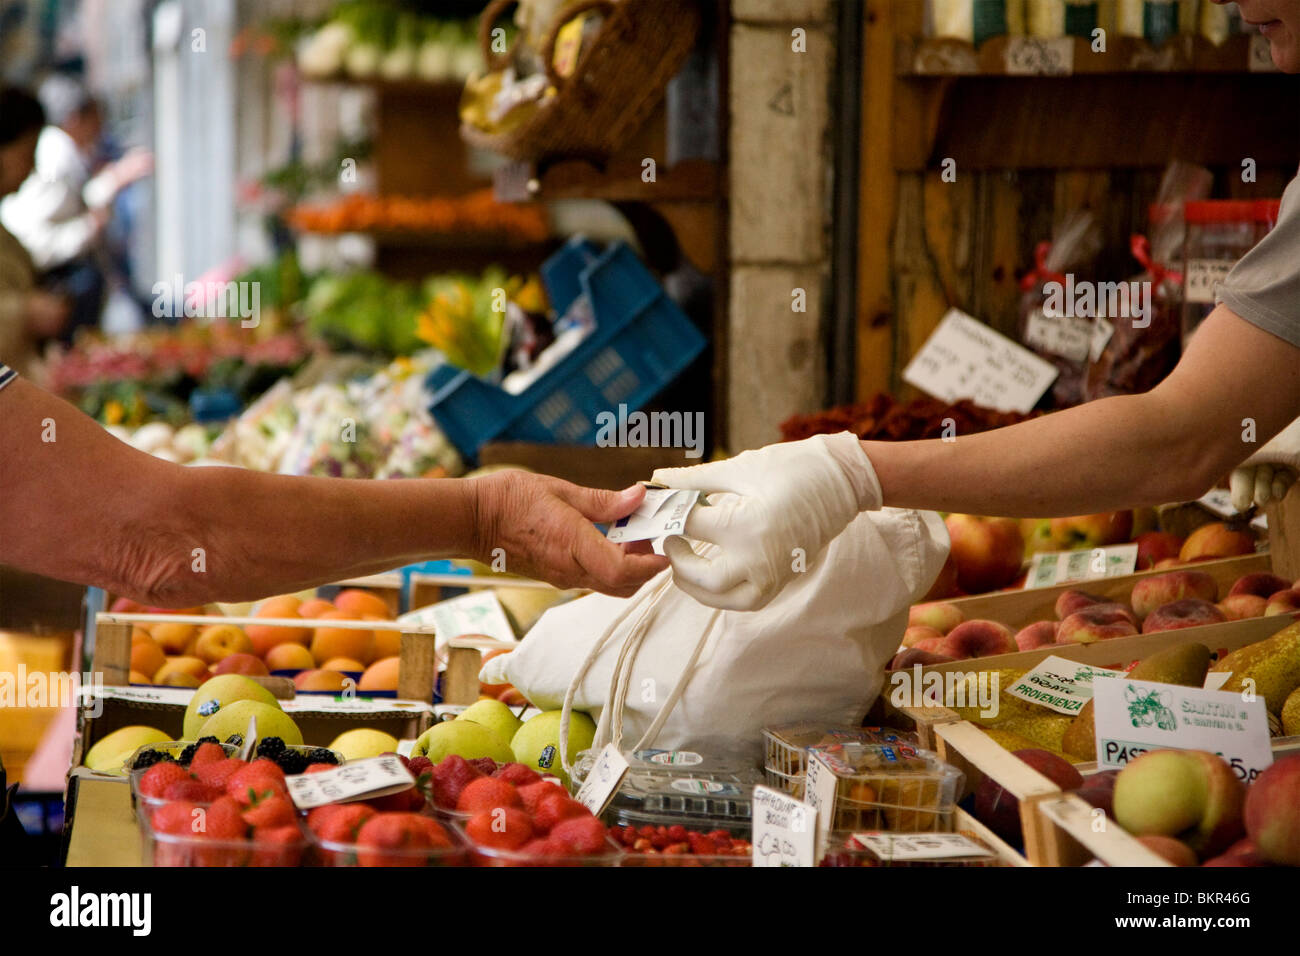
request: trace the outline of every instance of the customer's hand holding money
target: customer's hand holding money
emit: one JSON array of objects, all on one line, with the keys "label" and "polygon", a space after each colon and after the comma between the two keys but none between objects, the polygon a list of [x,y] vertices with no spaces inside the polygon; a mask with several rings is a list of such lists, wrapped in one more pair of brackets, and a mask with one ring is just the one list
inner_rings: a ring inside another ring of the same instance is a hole
[{"label": "customer's hand holding money", "polygon": [[663,549],[671,561],[677,586],[703,604],[730,610],[754,610],[764,607],[862,511],[881,508],[881,486],[858,438],[845,431],[745,452],[733,459],[687,468],[655,470],[652,481],[670,488],[707,492],[711,506],[691,508],[685,522],[684,537],[713,542],[721,552],[710,560],[697,555],[683,536],[668,537]]}]

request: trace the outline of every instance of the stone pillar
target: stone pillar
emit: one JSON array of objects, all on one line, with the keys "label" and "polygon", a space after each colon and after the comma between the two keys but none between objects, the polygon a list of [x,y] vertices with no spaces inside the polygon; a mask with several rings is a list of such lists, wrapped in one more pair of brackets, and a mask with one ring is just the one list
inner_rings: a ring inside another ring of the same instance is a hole
[{"label": "stone pillar", "polygon": [[731,267],[728,364],[728,449],[732,453],[777,441],[780,422],[789,415],[824,408],[826,384],[827,301],[831,159],[828,129],[835,56],[833,5],[830,0],[733,0],[730,63],[729,255]]}]

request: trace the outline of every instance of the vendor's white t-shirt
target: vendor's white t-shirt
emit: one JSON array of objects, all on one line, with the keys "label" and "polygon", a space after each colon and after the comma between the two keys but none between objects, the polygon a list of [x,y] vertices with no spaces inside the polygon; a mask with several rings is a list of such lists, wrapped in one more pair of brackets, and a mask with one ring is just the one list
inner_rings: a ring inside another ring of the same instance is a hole
[{"label": "vendor's white t-shirt", "polygon": [[1239,261],[1218,288],[1216,299],[1242,318],[1300,348],[1300,176],[1291,181],[1283,195],[1276,226]]}]

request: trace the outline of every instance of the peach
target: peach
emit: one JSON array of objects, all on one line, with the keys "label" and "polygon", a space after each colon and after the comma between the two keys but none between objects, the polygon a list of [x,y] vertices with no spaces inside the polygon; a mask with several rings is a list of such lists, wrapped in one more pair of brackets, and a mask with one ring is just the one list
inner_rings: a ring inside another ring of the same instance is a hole
[{"label": "peach", "polygon": [[345,589],[337,594],[332,602],[337,609],[359,616],[371,615],[384,619],[389,619],[391,611],[386,601],[382,598],[370,592],[358,589]]},{"label": "peach", "polygon": [[1060,623],[1052,621],[1039,621],[1025,627],[1014,635],[1014,641],[1019,651],[1028,651],[1039,647],[1057,643],[1057,633]]},{"label": "peach", "polygon": [[261,658],[249,653],[234,653],[224,657],[213,666],[212,671],[213,675],[234,674],[264,676],[269,674],[268,668]]},{"label": "peach", "polygon": [[272,647],[267,653],[265,661],[269,669],[273,671],[282,670],[292,670],[296,671],[313,669],[316,662],[307,648],[295,643],[284,643]]},{"label": "peach", "polygon": [[366,670],[366,666],[355,660],[344,657],[334,657],[327,660],[320,665],[320,669],[337,671],[344,673],[361,673]]},{"label": "peach", "polygon": [[971,594],[992,591],[1010,584],[1020,573],[1024,558],[1024,540],[1017,520],[1006,518],[991,518],[951,513],[945,520],[951,543],[950,551],[957,569],[957,584],[964,591]]},{"label": "peach", "polygon": [[1161,560],[1177,559],[1184,541],[1182,537],[1170,532],[1158,531],[1147,531],[1137,536],[1134,540],[1138,546],[1136,564],[1137,571],[1154,569]]},{"label": "peach", "polygon": [[391,656],[377,660],[367,668],[358,683],[358,689],[362,691],[396,691],[398,687],[400,663],[400,657]]},{"label": "peach", "polygon": [[985,620],[971,620],[958,625],[935,646],[935,652],[951,658],[961,659],[1016,652],[1017,648],[1011,630],[1001,623]]},{"label": "peach", "polygon": [[166,664],[166,657],[163,648],[159,646],[149,634],[137,628],[132,635],[132,643],[130,655],[130,670],[146,674],[154,674]]},{"label": "peach", "polygon": [[[311,638],[311,629],[305,628],[259,625],[249,625],[246,632],[252,643],[253,653],[264,658],[269,650],[276,645],[289,642],[307,645]],[[260,603],[254,611],[253,616],[261,618],[279,618],[296,619],[301,617],[299,610],[302,603],[298,598],[292,595],[284,595],[266,599]]]},{"label": "peach", "polygon": [[942,639],[944,634],[933,627],[918,625],[905,628],[900,646],[907,648],[913,647],[923,640]]},{"label": "peach", "polygon": [[1269,572],[1257,572],[1241,576],[1234,582],[1228,592],[1228,596],[1243,594],[1257,596],[1266,599],[1279,592],[1291,588],[1291,583],[1285,579]]},{"label": "peach", "polygon": [[253,649],[252,643],[245,632],[237,626],[226,624],[216,624],[203,628],[195,645],[195,652],[197,656],[212,664],[233,653],[251,653]]},{"label": "peach", "polygon": [[1300,756],[1289,756],[1277,760],[1260,774],[1247,792],[1244,809],[1245,828],[1260,855],[1277,865],[1300,866]]},{"label": "peach", "polygon": [[909,610],[908,627],[926,626],[945,634],[964,621],[963,612],[955,605],[945,602],[932,602],[912,606]]},{"label": "peach", "polygon": [[1182,567],[1183,563],[1177,557],[1162,559],[1156,562],[1151,570],[1165,570],[1175,568]]},{"label": "peach", "polygon": [[1226,762],[1214,754],[1202,751],[1157,750],[1144,753],[1125,766],[1116,779],[1113,806],[1116,821],[1134,836],[1159,835],[1174,837],[1185,843],[1201,857],[1214,857],[1239,840],[1243,830],[1241,816],[1247,789]]},{"label": "peach", "polygon": [[1179,560],[1186,562],[1251,554],[1255,552],[1255,540],[1252,534],[1244,530],[1234,530],[1223,522],[1212,522],[1196,529],[1188,536],[1179,553]]},{"label": "peach", "polygon": [[1138,634],[1136,619],[1131,609],[1116,603],[1088,605],[1061,621],[1057,634],[1057,642],[1088,644],[1097,641]]},{"label": "peach", "polygon": [[1185,598],[1162,605],[1154,610],[1143,620],[1143,633],[1147,633],[1198,626],[1226,621],[1227,617],[1215,604],[1195,598]]},{"label": "peach", "polygon": [[934,581],[922,599],[928,602],[956,596],[960,594],[960,590],[957,585],[957,569],[956,564],[951,554],[949,554]]},{"label": "peach", "polygon": [[908,669],[918,664],[923,666],[950,662],[953,659],[940,654],[915,648],[905,648],[896,655],[886,669],[893,670]]},{"label": "peach", "polygon": [[[317,627],[313,635],[310,646],[313,657],[319,662],[335,657],[345,657],[362,663],[363,667],[375,659],[375,638],[372,630]],[[360,620],[349,612],[336,610],[321,614],[318,620]]]},{"label": "peach", "polygon": [[926,638],[919,641],[911,647],[919,650],[923,650],[934,653],[938,653],[940,646],[945,642],[945,635],[937,638]]},{"label": "peach", "polygon": [[1239,620],[1264,616],[1268,601],[1264,598],[1253,594],[1242,594],[1230,594],[1219,602],[1217,606],[1224,614],[1227,620]]},{"label": "peach", "polygon": [[196,625],[173,622],[165,622],[154,624],[150,632],[154,639],[167,654],[178,655],[183,654],[192,649],[193,645],[197,640],[199,629]]},{"label": "peach", "polygon": [[207,663],[200,658],[189,656],[168,657],[165,664],[153,676],[152,683],[168,686],[197,687],[207,678],[208,672]]},{"label": "peach", "polygon": [[[373,632],[375,640],[375,661],[387,657],[400,655],[401,635],[400,630],[377,629]],[[391,622],[391,618],[375,615],[364,614],[361,619],[385,622]]]},{"label": "peach", "polygon": [[1289,588],[1269,596],[1264,613],[1265,616],[1273,616],[1293,613],[1300,610],[1300,589]]},{"label": "peach", "polygon": [[1085,607],[1093,605],[1115,603],[1109,598],[1077,589],[1069,589],[1060,595],[1055,604],[1055,611],[1057,618],[1061,621]]},{"label": "peach", "polygon": [[1144,578],[1135,584],[1129,600],[1140,621],[1157,607],[1185,598],[1196,598],[1206,602],[1215,602],[1218,598],[1218,584],[1212,576],[1202,571],[1185,570]]},{"label": "peach", "polygon": [[333,603],[323,598],[315,597],[302,602],[298,609],[298,615],[305,619],[316,619],[326,612],[337,610]]},{"label": "peach", "polygon": [[303,691],[321,691],[338,692],[345,689],[347,680],[346,675],[339,672],[321,669],[312,669],[303,671],[293,678],[296,689]]}]

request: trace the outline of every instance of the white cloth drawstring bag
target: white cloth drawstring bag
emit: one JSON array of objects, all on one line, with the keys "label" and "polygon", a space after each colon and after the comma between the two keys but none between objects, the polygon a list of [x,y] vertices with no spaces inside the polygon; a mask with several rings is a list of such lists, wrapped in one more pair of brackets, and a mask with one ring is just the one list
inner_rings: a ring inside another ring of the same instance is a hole
[{"label": "white cloth drawstring bag", "polygon": [[[762,727],[808,719],[835,724],[859,723],[881,689],[885,666],[898,649],[910,605],[924,595],[948,556],[948,537],[942,521],[934,512],[884,509],[862,513],[767,606],[753,612],[721,611],[702,605],[671,584],[671,568],[654,577],[629,599],[593,594],[548,610],[514,651],[490,659],[480,674],[485,683],[512,683],[542,710],[583,710],[597,721],[596,749],[627,736],[635,741],[634,750],[650,747],[759,758],[762,750]],[[708,558],[716,546],[696,542],[696,551]]]}]

